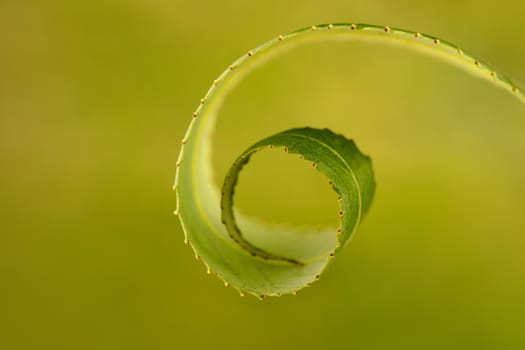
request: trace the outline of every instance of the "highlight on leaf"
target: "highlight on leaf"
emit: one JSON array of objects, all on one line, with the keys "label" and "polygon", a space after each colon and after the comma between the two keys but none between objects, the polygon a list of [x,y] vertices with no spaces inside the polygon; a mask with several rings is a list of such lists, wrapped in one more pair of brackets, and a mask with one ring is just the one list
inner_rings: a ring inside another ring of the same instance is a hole
[{"label": "highlight on leaf", "polygon": [[[211,150],[210,140],[222,102],[232,88],[254,68],[280,53],[297,45],[313,41],[346,38],[356,40],[392,42],[435,56],[459,67],[465,71],[487,80],[511,93],[525,103],[525,94],[512,81],[497,72],[489,65],[447,41],[428,35],[385,26],[362,24],[326,24],[301,29],[275,38],[249,51],[230,65],[213,83],[197,107],[183,141],[178,160],[174,189],[176,193],[178,214],[185,236],[185,242],[193,248],[196,258],[205,264],[208,272],[216,274],[226,285],[235,287],[243,297],[247,292],[262,299],[265,295],[278,296],[288,293],[292,294],[318,280],[323,271],[354,233],[370,207],[375,189],[371,160],[360,152],[354,142],[327,129],[297,128],[278,133],[255,143],[244,151],[234,162],[225,178],[222,190],[218,190],[212,181]],[[328,178],[340,201],[340,227],[318,232],[264,226],[252,218],[234,214],[234,193],[239,174],[252,155],[271,147],[284,147],[288,153],[297,154]]]}]

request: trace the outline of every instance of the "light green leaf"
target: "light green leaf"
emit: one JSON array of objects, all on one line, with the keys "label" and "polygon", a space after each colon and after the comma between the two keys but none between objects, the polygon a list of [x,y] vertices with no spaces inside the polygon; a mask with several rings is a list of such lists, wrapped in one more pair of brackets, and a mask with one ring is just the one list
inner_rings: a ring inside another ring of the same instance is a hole
[{"label": "light green leaf", "polygon": [[[450,43],[432,36],[388,27],[362,24],[329,24],[305,28],[276,38],[248,52],[233,63],[215,80],[196,110],[185,136],[177,164],[177,173],[174,187],[177,198],[177,210],[185,235],[185,240],[193,248],[197,259],[201,259],[207,267],[209,273],[214,273],[228,285],[233,285],[243,296],[246,292],[262,298],[266,295],[278,295],[295,292],[317,280],[333,256],[338,253],[355,231],[371,203],[375,187],[370,159],[361,154],[353,142],[331,131],[307,128],[293,129],[276,134],[256,143],[241,154],[232,166],[226,177],[222,191],[218,191],[212,180],[210,135],[213,131],[218,112],[227,93],[249,72],[272,57],[299,44],[317,40],[338,39],[354,39],[397,43],[440,58],[507,90],[525,103],[525,93],[504,76],[498,73],[487,64]],[[269,147],[281,147],[289,153],[301,156],[326,176],[339,196],[341,209],[341,228],[318,232],[279,228],[269,228],[250,218],[234,214],[233,195],[239,172],[253,154]]]}]

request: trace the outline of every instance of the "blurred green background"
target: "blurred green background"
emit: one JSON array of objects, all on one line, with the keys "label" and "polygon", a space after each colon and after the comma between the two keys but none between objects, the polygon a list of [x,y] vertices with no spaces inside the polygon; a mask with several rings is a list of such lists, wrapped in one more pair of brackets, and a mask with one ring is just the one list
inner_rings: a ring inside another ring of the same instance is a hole
[{"label": "blurred green background", "polygon": [[[365,22],[416,30],[443,37],[482,57],[518,81],[525,82],[524,4],[523,0],[418,2],[414,1],[189,1],[142,0],[122,1],[0,1],[0,205],[0,349],[275,349],[279,348],[420,349],[525,349],[525,234],[525,109],[510,95],[431,58],[395,46],[346,42],[311,44],[286,54],[251,74],[227,100],[217,127],[214,161],[218,184],[230,162],[247,146],[272,132],[299,126],[329,127],[356,140],[362,150],[373,157],[378,185],[373,207],[356,237],[317,284],[293,297],[271,298],[261,302],[251,297],[242,298],[209,275],[186,246],[174,211],[176,198],[171,190],[180,143],[195,107],[215,77],[231,62],[251,48],[282,33],[313,24],[335,22]],[[271,221],[324,226],[335,221],[333,196],[325,181],[298,160],[269,152],[253,162],[242,176],[238,198],[243,210]]]}]

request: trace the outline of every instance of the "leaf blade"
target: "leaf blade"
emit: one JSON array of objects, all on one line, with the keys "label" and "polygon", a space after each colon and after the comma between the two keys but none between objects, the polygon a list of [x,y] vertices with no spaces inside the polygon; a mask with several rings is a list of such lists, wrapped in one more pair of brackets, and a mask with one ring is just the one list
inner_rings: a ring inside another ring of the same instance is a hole
[{"label": "leaf blade", "polygon": [[[363,40],[395,42],[418,51],[429,53],[503,88],[525,103],[525,93],[510,80],[479,59],[450,43],[432,36],[395,28],[364,24],[347,24],[341,23],[315,26],[298,30],[271,40],[255,48],[239,58],[216,79],[202,100],[194,114],[184,139],[177,163],[177,172],[174,188],[177,200],[177,211],[185,234],[185,238],[209,269],[227,283],[232,285],[242,293],[246,291],[255,295],[277,295],[298,290],[308,285],[322,272],[330,259],[322,254],[310,260],[299,257],[309,263],[303,265],[269,262],[262,259],[254,259],[233,241],[221,221],[220,193],[213,184],[210,158],[211,154],[210,140],[222,101],[241,79],[258,66],[278,54],[299,44],[320,40],[345,38]],[[239,217],[239,223],[249,231],[258,233],[247,238],[255,246],[277,242],[264,236],[284,236],[287,232],[278,228],[273,230],[260,229],[260,225],[253,220]],[[270,251],[286,255],[288,245],[299,246],[293,232],[288,232],[288,238],[271,247]],[[364,212],[369,208],[373,194],[370,186],[358,187]],[[332,244],[332,232],[321,233],[309,232],[309,241],[319,240],[319,246]],[[344,231],[335,242],[337,251],[347,242],[354,229]],[[316,254],[304,245],[300,251],[311,257]],[[360,214],[348,222],[360,222]],[[363,176],[357,167],[354,177]],[[247,257],[254,261],[246,266]],[[325,167],[319,161],[321,171]],[[323,246],[323,253],[329,250]],[[261,275],[253,280],[253,275]]]}]

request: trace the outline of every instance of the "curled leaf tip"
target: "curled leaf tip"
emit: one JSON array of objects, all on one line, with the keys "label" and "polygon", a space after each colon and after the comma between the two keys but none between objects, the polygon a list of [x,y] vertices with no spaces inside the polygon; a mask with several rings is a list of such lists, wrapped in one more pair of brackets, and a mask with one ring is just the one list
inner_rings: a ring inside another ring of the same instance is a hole
[{"label": "curled leaf tip", "polygon": [[252,155],[265,146],[283,147],[290,154],[301,154],[304,160],[317,164],[315,168],[329,178],[330,187],[344,198],[341,216],[344,211],[350,213],[342,221],[342,229],[338,229],[338,233],[347,232],[344,237],[340,238],[343,243],[348,239],[361,219],[362,215],[367,211],[374,191],[374,182],[370,159],[361,154],[353,142],[327,129],[298,128],[285,131],[266,138],[254,144],[241,154],[233,163],[225,178],[221,193],[221,218],[232,240],[253,257],[272,262],[284,262],[303,267],[306,263],[296,256],[280,255],[255,245],[245,238],[237,224],[233,208],[233,202],[234,192],[240,172],[249,161]]}]

